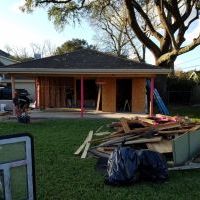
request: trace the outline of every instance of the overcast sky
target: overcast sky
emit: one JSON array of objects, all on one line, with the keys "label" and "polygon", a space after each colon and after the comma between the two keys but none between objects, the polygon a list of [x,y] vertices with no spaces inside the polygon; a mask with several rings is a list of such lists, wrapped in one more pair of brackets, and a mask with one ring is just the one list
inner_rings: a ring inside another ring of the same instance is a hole
[{"label": "overcast sky", "polygon": [[[4,50],[7,45],[11,47],[18,48],[30,48],[30,44],[33,43],[42,44],[46,40],[50,41],[53,46],[58,46],[68,40],[74,38],[78,38],[87,40],[91,44],[95,44],[94,38],[94,31],[84,22],[79,25],[73,26],[66,26],[65,30],[61,32],[57,32],[52,22],[48,20],[47,13],[42,9],[38,9],[31,14],[27,14],[23,13],[19,10],[19,6],[24,1],[20,0],[0,0],[0,25],[1,29],[0,34],[0,49]],[[194,50],[190,52],[179,57],[176,62],[176,69],[181,69],[190,70],[195,68],[200,70],[200,46]],[[193,26],[191,30],[186,34],[186,38],[192,40],[200,31],[200,21],[197,21]],[[149,57],[148,62],[154,63],[153,56],[149,54],[147,57]]]}]

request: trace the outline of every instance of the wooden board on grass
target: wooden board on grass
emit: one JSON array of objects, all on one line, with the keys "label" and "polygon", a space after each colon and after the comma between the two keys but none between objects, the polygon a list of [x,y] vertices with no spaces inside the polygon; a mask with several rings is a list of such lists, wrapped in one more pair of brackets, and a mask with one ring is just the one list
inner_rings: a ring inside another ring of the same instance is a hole
[{"label": "wooden board on grass", "polygon": [[90,134],[91,136],[91,130],[89,133],[82,144],[81,145],[76,151],[76,152],[73,154],[78,155],[81,153],[81,150],[82,152],[89,139]]},{"label": "wooden board on grass", "polygon": [[87,154],[88,151],[91,143],[90,143],[92,139],[93,133],[93,131],[90,131],[88,135],[87,141],[85,147],[85,148],[81,156],[81,158],[86,158]]}]

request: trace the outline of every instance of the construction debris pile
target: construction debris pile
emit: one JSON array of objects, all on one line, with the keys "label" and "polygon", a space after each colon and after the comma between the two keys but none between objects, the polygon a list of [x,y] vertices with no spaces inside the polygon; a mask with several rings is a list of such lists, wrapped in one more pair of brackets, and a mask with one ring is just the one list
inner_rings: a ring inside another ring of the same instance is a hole
[{"label": "construction debris pile", "polygon": [[127,119],[123,118],[118,122],[114,122],[107,126],[112,130],[108,131],[100,132],[102,128],[101,126],[93,135],[93,131],[90,132],[84,142],[74,154],[80,154],[84,150],[82,157],[86,156],[88,150],[92,153],[97,156],[104,157],[108,157],[115,147],[120,145],[131,146],[135,148],[146,148],[157,151],[161,153],[168,153],[172,152],[171,140],[183,134],[192,132],[200,129],[200,123],[194,122],[187,118],[180,117],[174,116],[176,117],[165,116],[160,114],[153,117],[146,117],[148,118],[140,117],[136,117],[131,119]]},{"label": "construction debris pile", "polygon": [[90,141],[91,145],[90,152],[97,156],[104,157],[108,157],[115,147],[120,146],[118,145],[132,146],[137,149],[140,148],[146,148],[162,153],[172,153],[172,139],[176,138],[182,134],[189,133],[194,131],[200,129],[200,124],[192,122],[187,118],[178,117],[174,117],[159,115],[154,116],[156,117],[141,118],[143,117],[137,117],[133,119],[121,119],[120,122],[114,122],[108,126],[114,129],[112,132],[100,132],[93,134],[97,137]]},{"label": "construction debris pile", "polygon": [[[108,157],[112,153],[115,148],[121,145],[126,146],[130,146],[136,149],[148,149],[162,153],[173,153],[173,141],[183,135],[189,134],[194,132],[200,129],[200,123],[193,122],[186,117],[180,117],[174,116],[174,117],[162,115],[159,114],[153,117],[137,117],[130,119],[123,118],[118,122],[113,122],[109,125],[107,127],[109,130],[101,132],[102,128],[101,126],[94,134],[92,130],[90,132],[82,145],[78,149],[75,153],[77,155],[83,151],[81,158],[85,158],[88,152],[98,157]],[[199,146],[200,148],[200,141]]]}]

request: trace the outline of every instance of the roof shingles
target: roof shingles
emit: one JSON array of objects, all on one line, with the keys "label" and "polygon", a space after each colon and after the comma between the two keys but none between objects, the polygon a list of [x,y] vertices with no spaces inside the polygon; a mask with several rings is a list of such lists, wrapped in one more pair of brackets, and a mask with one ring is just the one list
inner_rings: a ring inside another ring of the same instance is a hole
[{"label": "roof shingles", "polygon": [[169,73],[169,70],[145,63],[141,63],[127,59],[121,58],[94,50],[86,49],[82,49],[76,51],[60,55],[43,58],[15,64],[7,66],[6,70],[3,66],[0,66],[0,73],[14,73],[46,74],[144,74],[165,74]]},{"label": "roof shingles", "polygon": [[153,69],[158,69],[158,67],[149,64],[141,63],[134,61],[126,59],[121,58],[94,50],[86,49],[81,49],[83,50],[79,50],[61,55],[53,56],[35,60],[32,60],[27,62],[19,63],[12,65],[9,66],[9,68],[34,68],[65,69]]}]

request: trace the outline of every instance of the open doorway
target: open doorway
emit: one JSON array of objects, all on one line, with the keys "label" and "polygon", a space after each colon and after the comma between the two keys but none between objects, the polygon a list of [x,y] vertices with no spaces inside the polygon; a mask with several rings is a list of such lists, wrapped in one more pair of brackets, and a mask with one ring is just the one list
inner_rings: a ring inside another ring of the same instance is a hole
[{"label": "open doorway", "polygon": [[116,108],[117,112],[131,112],[132,93],[132,80],[130,79],[118,79],[116,82]]},{"label": "open doorway", "polygon": [[[98,86],[96,84],[95,79],[87,79],[85,80],[84,81],[84,104],[85,108],[94,109],[96,108],[96,103],[98,91]],[[80,80],[76,80],[76,84],[77,100],[77,106],[80,107],[80,98],[81,100],[80,95],[81,91],[80,90]]]}]

